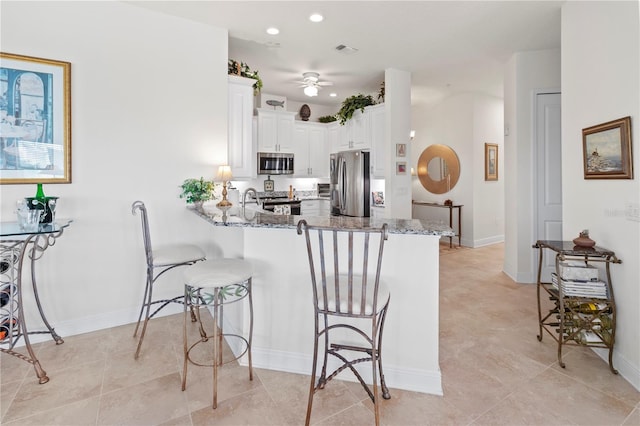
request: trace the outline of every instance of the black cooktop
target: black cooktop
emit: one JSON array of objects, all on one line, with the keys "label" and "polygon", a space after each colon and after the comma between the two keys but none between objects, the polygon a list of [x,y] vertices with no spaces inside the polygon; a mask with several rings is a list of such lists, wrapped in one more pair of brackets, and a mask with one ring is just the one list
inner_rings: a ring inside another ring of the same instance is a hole
[{"label": "black cooktop", "polygon": [[298,199],[289,199],[288,197],[284,196],[285,197],[280,197],[268,198],[260,199],[264,206],[265,205],[273,205],[292,204],[296,204],[302,202]]}]

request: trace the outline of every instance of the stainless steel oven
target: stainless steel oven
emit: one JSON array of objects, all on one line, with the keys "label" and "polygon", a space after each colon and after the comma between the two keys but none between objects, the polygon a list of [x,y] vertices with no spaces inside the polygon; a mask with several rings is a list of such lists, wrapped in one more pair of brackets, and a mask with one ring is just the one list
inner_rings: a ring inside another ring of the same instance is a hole
[{"label": "stainless steel oven", "polygon": [[269,153],[259,152],[257,155],[258,175],[279,175],[294,174],[294,154],[290,153]]}]

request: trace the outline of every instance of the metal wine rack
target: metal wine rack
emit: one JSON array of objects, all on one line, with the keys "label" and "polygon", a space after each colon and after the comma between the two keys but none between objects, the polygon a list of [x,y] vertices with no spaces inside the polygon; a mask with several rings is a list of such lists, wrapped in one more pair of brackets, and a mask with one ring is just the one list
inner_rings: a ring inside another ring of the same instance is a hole
[{"label": "metal wine rack", "polygon": [[[613,350],[615,342],[616,320],[616,308],[613,289],[611,282],[610,263],[622,263],[612,251],[599,247],[584,248],[576,246],[571,241],[556,241],[538,240],[533,247],[539,249],[539,256],[537,280],[537,296],[539,327],[538,341],[542,341],[543,333],[547,332],[558,344],[557,354],[559,365],[565,368],[562,358],[562,345],[575,345],[605,348],[609,350],[608,357],[609,367],[612,373],[619,374],[613,366]],[[584,266],[590,266],[594,263],[604,263],[605,275],[602,279],[605,291],[595,296],[587,291],[583,294],[565,291],[562,281],[560,263],[565,261],[584,262]],[[558,283],[542,281],[543,254],[545,249],[555,252],[555,268]],[[544,314],[541,299],[546,296],[553,304]]]}]

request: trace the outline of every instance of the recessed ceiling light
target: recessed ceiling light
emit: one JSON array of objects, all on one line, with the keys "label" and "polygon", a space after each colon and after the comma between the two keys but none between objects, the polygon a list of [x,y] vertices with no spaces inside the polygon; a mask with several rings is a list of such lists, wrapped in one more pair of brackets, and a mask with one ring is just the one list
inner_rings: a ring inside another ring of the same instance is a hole
[{"label": "recessed ceiling light", "polygon": [[313,13],[315,14],[310,15],[309,20],[313,22],[320,22],[324,19],[322,15],[318,13]]},{"label": "recessed ceiling light", "polygon": [[271,28],[267,28],[266,32],[270,35],[276,35],[280,33],[279,29],[274,27],[269,27]]},{"label": "recessed ceiling light", "polygon": [[329,96],[331,97],[335,97],[338,95],[335,93],[330,93]]}]

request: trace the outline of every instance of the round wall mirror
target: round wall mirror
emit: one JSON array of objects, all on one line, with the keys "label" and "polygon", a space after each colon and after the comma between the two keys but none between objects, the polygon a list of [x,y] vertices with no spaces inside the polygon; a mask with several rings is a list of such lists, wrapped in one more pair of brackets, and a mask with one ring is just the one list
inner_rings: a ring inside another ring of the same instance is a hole
[{"label": "round wall mirror", "polygon": [[446,145],[434,144],[426,148],[419,157],[417,174],[420,181],[424,188],[428,191],[435,194],[441,194],[446,193],[453,189],[459,180],[460,172],[460,162],[454,150]]}]

